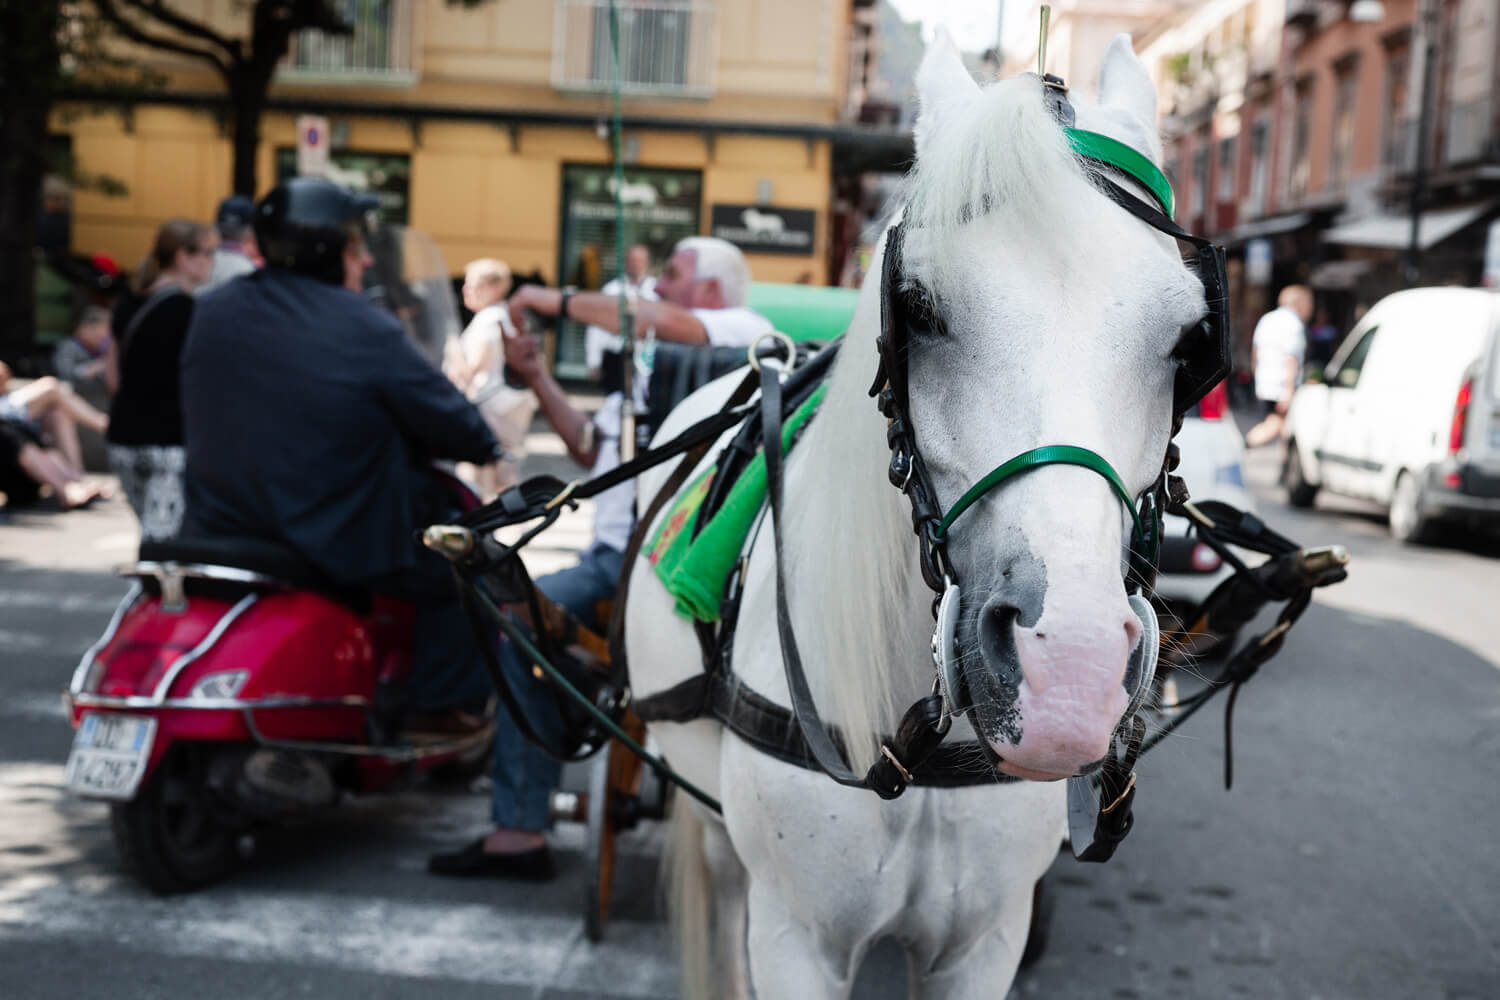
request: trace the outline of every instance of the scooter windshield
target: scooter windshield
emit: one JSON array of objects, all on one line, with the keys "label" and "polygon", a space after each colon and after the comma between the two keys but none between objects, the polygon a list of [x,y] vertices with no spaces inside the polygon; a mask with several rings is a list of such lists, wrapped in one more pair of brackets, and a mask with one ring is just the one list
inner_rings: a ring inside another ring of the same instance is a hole
[{"label": "scooter windshield", "polygon": [[436,366],[443,362],[445,345],[460,333],[459,316],[453,287],[443,255],[431,237],[422,232],[400,225],[381,224],[370,231],[367,242],[373,261],[365,276],[366,294],[400,320],[414,343]]}]

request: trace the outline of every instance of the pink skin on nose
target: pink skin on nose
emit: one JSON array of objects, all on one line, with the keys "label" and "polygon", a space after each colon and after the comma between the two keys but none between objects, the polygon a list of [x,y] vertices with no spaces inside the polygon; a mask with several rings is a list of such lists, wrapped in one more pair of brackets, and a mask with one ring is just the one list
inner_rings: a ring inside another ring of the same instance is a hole
[{"label": "pink skin on nose", "polygon": [[1028,780],[1054,780],[1071,776],[1107,754],[1110,738],[1129,703],[1122,683],[1130,655],[1141,635],[1142,626],[1118,590],[1106,597],[1094,591],[1087,600],[1068,600],[1049,587],[1047,607],[1064,609],[1062,614],[1043,613],[1034,628],[1014,628],[1015,647],[1023,676],[1016,699],[1023,734],[1019,745],[992,741],[993,748],[1003,759],[1000,771]]}]

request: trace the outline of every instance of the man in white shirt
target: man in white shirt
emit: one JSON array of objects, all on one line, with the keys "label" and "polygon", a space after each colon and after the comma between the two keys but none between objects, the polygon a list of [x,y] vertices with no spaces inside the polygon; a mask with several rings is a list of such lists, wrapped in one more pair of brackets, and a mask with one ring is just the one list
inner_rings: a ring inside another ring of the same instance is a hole
[{"label": "man in white shirt", "polygon": [[1276,439],[1282,431],[1285,416],[1295,390],[1306,351],[1306,323],[1313,313],[1313,295],[1305,285],[1290,285],[1282,289],[1278,299],[1278,308],[1267,313],[1258,321],[1252,340],[1252,368],[1255,392],[1261,406],[1261,421],[1247,432],[1246,443],[1253,448]]},{"label": "man in white shirt", "polygon": [[[638,302],[634,333],[639,336],[652,329],[658,339],[703,345],[746,347],[774,328],[769,320],[745,307],[750,281],[749,268],[738,248],[718,238],[694,237],[679,241],[655,285],[659,300]],[[436,874],[545,880],[555,871],[543,832],[550,826],[550,798],[560,775],[560,765],[522,737],[513,725],[501,725],[497,731],[492,775],[494,831],[460,850],[429,857],[428,870]],[[592,418],[573,407],[547,368],[535,338],[530,332],[505,340],[506,364],[529,383],[549,424],[558,432],[571,456],[597,477],[618,466],[623,396],[613,392]],[[627,481],[595,497],[594,540],[575,567],[535,580],[538,588],[588,626],[599,627],[595,606],[615,594],[634,521],[634,484]],[[509,299],[512,318],[523,329],[526,309],[547,316],[560,316],[618,332],[618,300],[605,294],[525,286]],[[560,735],[563,724],[549,690],[532,676],[510,643],[500,649],[503,667],[532,727],[546,740]],[[636,388],[643,395],[644,378]]]},{"label": "man in white shirt", "polygon": [[[625,274],[612,279],[601,288],[600,293],[617,299],[622,290],[634,293],[638,300],[653,301],[658,298],[655,289],[655,281],[648,273],[651,261],[649,248],[642,244],[636,244],[627,251]],[[585,344],[586,364],[594,381],[599,381],[603,364],[603,355],[610,351],[618,352],[621,348],[621,338],[618,333],[598,325],[591,324],[587,327]]]}]

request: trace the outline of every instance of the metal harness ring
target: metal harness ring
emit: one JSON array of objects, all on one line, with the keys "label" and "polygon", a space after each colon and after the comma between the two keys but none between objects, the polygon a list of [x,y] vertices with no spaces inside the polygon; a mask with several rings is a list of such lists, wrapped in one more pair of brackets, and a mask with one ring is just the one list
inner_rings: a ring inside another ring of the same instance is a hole
[{"label": "metal harness ring", "polygon": [[781,331],[773,329],[756,337],[747,350],[748,362],[751,368],[758,374],[761,370],[761,359],[757,352],[761,342],[769,338],[776,342],[785,349],[786,357],[783,377],[795,368],[797,355],[796,344],[789,335]]}]

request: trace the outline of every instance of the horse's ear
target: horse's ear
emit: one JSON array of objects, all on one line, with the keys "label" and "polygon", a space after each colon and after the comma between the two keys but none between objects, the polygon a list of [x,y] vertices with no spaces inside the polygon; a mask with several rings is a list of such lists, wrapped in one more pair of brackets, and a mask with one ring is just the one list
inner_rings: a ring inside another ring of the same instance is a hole
[{"label": "horse's ear", "polygon": [[1099,105],[1107,107],[1111,106],[1128,111],[1150,132],[1155,132],[1156,114],[1156,96],[1154,86],[1146,68],[1133,51],[1129,34],[1120,32],[1111,42],[1102,61],[1099,76]]},{"label": "horse's ear", "polygon": [[924,149],[946,120],[951,120],[952,114],[981,92],[980,88],[968,72],[946,29],[940,27],[925,54],[916,75],[916,82],[919,100],[919,113],[914,126],[914,138],[917,156],[921,157]]}]

